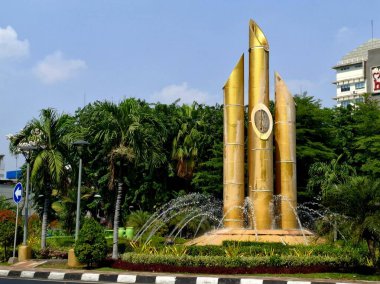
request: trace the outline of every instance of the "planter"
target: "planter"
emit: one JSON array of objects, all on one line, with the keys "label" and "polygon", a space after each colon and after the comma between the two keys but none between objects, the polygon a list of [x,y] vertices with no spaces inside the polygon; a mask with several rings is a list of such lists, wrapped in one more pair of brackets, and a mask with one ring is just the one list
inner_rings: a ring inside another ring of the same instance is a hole
[{"label": "planter", "polygon": [[120,227],[119,229],[118,227],[118,237],[120,238],[125,237],[125,228]]},{"label": "planter", "polygon": [[126,227],[125,234],[125,238],[126,236],[127,240],[132,240],[134,235],[134,228],[132,227]]}]

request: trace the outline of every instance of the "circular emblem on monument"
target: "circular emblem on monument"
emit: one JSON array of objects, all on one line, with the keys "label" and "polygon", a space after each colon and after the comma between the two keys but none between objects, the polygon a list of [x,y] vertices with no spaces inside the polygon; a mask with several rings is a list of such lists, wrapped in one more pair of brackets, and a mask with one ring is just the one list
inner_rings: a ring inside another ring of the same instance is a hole
[{"label": "circular emblem on monument", "polygon": [[271,114],[268,108],[263,104],[259,104],[255,106],[251,113],[251,123],[254,131],[259,138],[263,140],[267,140],[269,137],[272,131],[273,125],[273,119]]},{"label": "circular emblem on monument", "polygon": [[263,134],[267,132],[270,126],[270,123],[268,115],[264,110],[260,109],[256,111],[254,115],[254,121],[255,125],[259,132]]}]

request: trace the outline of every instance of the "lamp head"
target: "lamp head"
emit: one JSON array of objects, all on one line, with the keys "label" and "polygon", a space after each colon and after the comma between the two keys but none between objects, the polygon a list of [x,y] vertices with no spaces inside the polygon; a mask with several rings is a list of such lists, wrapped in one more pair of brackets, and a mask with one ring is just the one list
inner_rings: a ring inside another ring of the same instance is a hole
[{"label": "lamp head", "polygon": [[30,159],[31,151],[38,149],[38,147],[30,144],[28,143],[23,143],[23,144],[18,146],[18,149],[21,151],[28,163],[30,162]]},{"label": "lamp head", "polygon": [[72,145],[76,147],[78,151],[78,153],[81,157],[82,152],[84,147],[90,144],[90,143],[84,140],[77,140],[72,143]]}]

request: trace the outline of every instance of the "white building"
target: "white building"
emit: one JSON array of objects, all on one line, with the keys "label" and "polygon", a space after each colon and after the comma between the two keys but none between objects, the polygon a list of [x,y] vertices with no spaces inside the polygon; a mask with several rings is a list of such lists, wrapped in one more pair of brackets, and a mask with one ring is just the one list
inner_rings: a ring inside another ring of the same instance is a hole
[{"label": "white building", "polygon": [[379,49],[380,47],[380,39],[372,39],[357,48],[347,54],[332,68],[336,70],[336,81],[332,82],[337,86],[335,99],[337,102],[337,106],[345,106],[363,101],[363,94],[368,93],[372,93],[369,80],[371,80],[368,68],[372,68],[372,66],[368,66],[368,55],[370,50]]},{"label": "white building", "polygon": [[5,155],[1,154],[0,155],[0,180],[4,179],[5,177],[5,170],[4,159]]}]

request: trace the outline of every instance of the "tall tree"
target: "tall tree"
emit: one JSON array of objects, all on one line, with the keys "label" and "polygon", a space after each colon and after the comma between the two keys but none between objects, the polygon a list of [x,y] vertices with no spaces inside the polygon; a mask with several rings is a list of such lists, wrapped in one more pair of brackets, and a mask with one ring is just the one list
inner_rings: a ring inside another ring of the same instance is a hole
[{"label": "tall tree", "polygon": [[342,183],[337,186],[331,187],[327,190],[322,200],[325,205],[332,210],[345,216],[348,217],[352,225],[349,227],[351,230],[351,236],[358,240],[365,240],[367,243],[371,258],[375,265],[377,261],[376,256],[376,251],[380,242],[380,225],[379,221],[380,215],[380,181],[372,179],[368,177],[360,176],[356,177],[353,177]]},{"label": "tall tree", "polygon": [[374,178],[380,178],[380,110],[378,102],[369,98],[367,98],[364,103],[359,104],[353,115],[354,119],[355,134],[354,141],[354,161],[356,166],[361,173],[372,176]]},{"label": "tall tree", "polygon": [[341,163],[340,161],[343,155],[340,155],[337,159],[333,159],[330,163],[324,162],[317,162],[311,165],[309,169],[309,173],[310,177],[307,185],[309,192],[310,196],[324,196],[328,190],[332,187],[336,187],[341,184],[346,183],[351,177],[356,176],[356,169],[345,162]]},{"label": "tall tree", "polygon": [[193,176],[195,166],[198,155],[198,150],[202,137],[199,128],[203,122],[201,115],[200,117],[199,105],[195,103],[191,105],[183,105],[178,110],[179,128],[176,136],[173,140],[172,153],[172,158],[176,163],[176,172],[177,176],[186,180],[190,180]]},{"label": "tall tree", "polygon": [[199,145],[198,165],[191,183],[195,191],[211,194],[217,198],[222,199],[223,189],[223,106],[221,105],[209,106],[201,105],[202,116],[202,120],[208,123],[202,123],[199,128],[199,130],[202,135],[201,143]]},{"label": "tall tree", "polygon": [[[74,121],[73,118],[66,114],[58,115],[54,109],[49,108],[41,110],[40,119],[33,119],[16,135],[11,140],[12,147],[15,149],[23,143],[28,143],[33,142],[37,147],[33,154],[31,172],[31,179],[36,197],[43,195],[42,227],[41,234],[41,248],[46,248],[46,237],[47,225],[50,209],[50,205],[52,201],[52,189],[61,190],[68,187],[69,181],[67,178],[67,171],[65,159],[68,155],[68,151],[70,142],[70,130]],[[36,199],[37,203],[41,200]]]},{"label": "tall tree", "polygon": [[146,103],[132,99],[126,99],[118,105],[108,102],[98,102],[94,112],[97,122],[89,128],[88,137],[94,137],[94,142],[102,145],[102,152],[107,154],[109,170],[108,184],[110,189],[117,189],[114,211],[113,234],[113,247],[112,258],[116,259],[118,256],[118,231],[122,198],[125,187],[129,182],[128,177],[128,171],[133,171],[135,166],[143,161],[148,169],[156,167],[164,162],[165,158],[161,153],[161,147],[165,131],[159,121],[152,115],[152,111]]},{"label": "tall tree", "polygon": [[305,194],[307,195],[306,190],[308,175],[308,170],[311,165],[316,162],[327,162],[337,157],[331,142],[332,140],[331,109],[322,108],[320,101],[305,93],[301,95],[297,95],[294,97],[296,105],[296,143],[297,165],[297,184],[299,196],[299,200],[302,202]]},{"label": "tall tree", "polygon": [[343,162],[347,162],[349,165],[353,165],[354,161],[355,146],[354,143],[355,142],[354,138],[356,134],[355,119],[354,115],[356,108],[351,105],[346,106],[348,107],[339,107],[332,109],[332,130],[332,140],[333,146],[336,154],[341,156],[340,161]]}]

